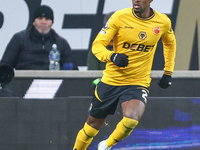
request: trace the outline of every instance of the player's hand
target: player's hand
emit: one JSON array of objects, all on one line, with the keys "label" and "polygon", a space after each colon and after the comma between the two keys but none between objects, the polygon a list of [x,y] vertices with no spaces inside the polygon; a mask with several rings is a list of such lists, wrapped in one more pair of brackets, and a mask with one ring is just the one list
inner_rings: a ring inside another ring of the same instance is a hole
[{"label": "player's hand", "polygon": [[159,82],[158,83],[159,86],[164,89],[168,88],[172,83],[171,81],[171,77],[172,76],[168,75],[163,74],[163,75]]},{"label": "player's hand", "polygon": [[122,53],[113,53],[111,57],[111,61],[117,66],[122,67],[126,67],[128,65],[129,59],[128,61],[128,56]]}]

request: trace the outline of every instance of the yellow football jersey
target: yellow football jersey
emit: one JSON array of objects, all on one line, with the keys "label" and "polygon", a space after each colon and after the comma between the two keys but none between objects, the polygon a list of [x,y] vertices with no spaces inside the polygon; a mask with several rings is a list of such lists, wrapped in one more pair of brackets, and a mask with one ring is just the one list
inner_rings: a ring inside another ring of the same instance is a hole
[{"label": "yellow football jersey", "polygon": [[[115,12],[111,17],[106,24],[101,30],[95,39],[92,46],[92,51],[94,54],[100,61],[107,62],[106,68],[103,72],[102,82],[108,84],[117,86],[128,85],[139,85],[149,87],[151,80],[150,75],[155,52],[159,39],[162,38],[164,54],[165,64],[164,71],[168,72],[173,72],[176,47],[176,42],[174,33],[171,27],[171,22],[169,18],[164,14],[162,14],[154,10],[154,14],[148,18],[141,18],[136,15],[132,9],[134,8],[127,8]],[[109,60],[113,53],[123,53],[127,55],[129,60],[129,63],[127,67],[119,67]],[[114,51],[110,51],[106,49],[106,47],[113,37],[114,39]]]}]

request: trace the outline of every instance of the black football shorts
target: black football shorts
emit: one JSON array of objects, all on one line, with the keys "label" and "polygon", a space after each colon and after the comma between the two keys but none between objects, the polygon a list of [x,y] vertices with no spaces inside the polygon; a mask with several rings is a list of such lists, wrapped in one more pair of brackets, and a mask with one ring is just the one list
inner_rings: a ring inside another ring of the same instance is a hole
[{"label": "black football shorts", "polygon": [[144,104],[147,104],[147,100],[148,94],[149,93],[147,88],[140,86],[133,85],[123,86],[114,86],[106,84],[102,82],[99,82],[95,89],[95,93],[90,106],[89,113],[92,117],[100,119],[106,118],[109,114],[114,114],[117,107],[118,103],[120,104],[126,101],[133,99],[141,100]]}]

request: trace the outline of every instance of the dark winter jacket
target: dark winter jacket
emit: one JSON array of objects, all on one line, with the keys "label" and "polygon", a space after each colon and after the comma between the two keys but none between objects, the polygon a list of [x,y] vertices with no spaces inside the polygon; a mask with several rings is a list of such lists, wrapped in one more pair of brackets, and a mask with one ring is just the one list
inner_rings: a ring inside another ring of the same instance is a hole
[{"label": "dark winter jacket", "polygon": [[1,64],[5,63],[10,65],[17,70],[48,70],[49,68],[49,52],[52,48],[52,44],[57,44],[57,48],[60,52],[60,67],[62,70],[63,63],[67,63],[71,62],[74,63],[73,61],[73,57],[71,49],[67,41],[56,33],[52,28],[49,33],[44,35],[39,33],[35,28],[33,25],[30,29],[24,30],[15,34],[14,35],[7,46],[5,51],[1,60]]}]

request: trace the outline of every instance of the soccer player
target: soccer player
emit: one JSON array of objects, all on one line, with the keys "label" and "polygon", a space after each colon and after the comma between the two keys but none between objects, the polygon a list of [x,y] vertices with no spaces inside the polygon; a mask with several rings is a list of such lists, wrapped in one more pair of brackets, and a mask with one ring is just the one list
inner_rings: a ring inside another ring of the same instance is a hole
[{"label": "soccer player", "polygon": [[[154,56],[158,41],[162,37],[165,64],[164,69],[164,73],[158,84],[162,88],[166,88],[171,85],[171,76],[173,72],[176,48],[176,42],[174,33],[171,27],[171,20],[164,14],[162,14],[150,7],[150,3],[154,0],[132,0],[133,7],[120,10],[114,13],[99,33],[93,43],[92,51],[98,59],[106,63],[107,61],[106,68],[103,72],[103,76],[95,90],[95,95],[92,102],[88,118],[83,128],[78,133],[73,150],[86,150],[93,138],[99,131],[104,124],[105,118],[109,115],[114,113],[118,103],[121,105],[123,116],[122,120],[117,125],[115,129],[108,139],[103,141],[98,144],[98,150],[109,150],[114,145],[121,141],[125,138],[130,135],[139,122],[145,110],[145,105],[147,104],[148,88],[150,85],[151,80],[150,75]],[[107,50],[106,47],[112,38],[114,38],[114,51]]]}]

